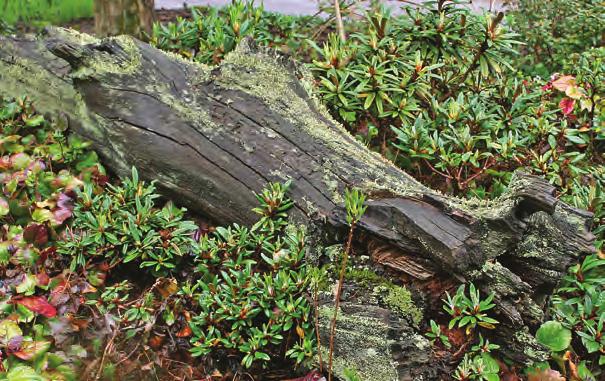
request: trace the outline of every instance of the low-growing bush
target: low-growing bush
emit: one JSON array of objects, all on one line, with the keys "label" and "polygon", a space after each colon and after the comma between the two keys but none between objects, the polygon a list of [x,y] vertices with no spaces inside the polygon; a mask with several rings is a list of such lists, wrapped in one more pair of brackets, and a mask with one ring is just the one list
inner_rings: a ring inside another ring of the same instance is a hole
[{"label": "low-growing bush", "polygon": [[595,47],[605,47],[605,4],[599,0],[576,0],[572,2],[561,0],[542,1],[538,0],[516,0],[513,5],[510,20],[515,31],[523,36],[523,42],[527,45],[522,49],[524,54],[520,55],[517,60],[519,68],[532,75],[539,75],[546,79],[551,73],[560,71],[565,64],[577,62],[577,55]]},{"label": "low-growing bush", "polygon": [[[3,185],[0,200],[1,241],[0,246],[0,351],[3,361],[0,370],[0,380],[76,380],[75,369],[81,366],[108,377],[119,377],[115,366],[122,361],[112,349],[117,345],[129,349],[133,338],[159,351],[167,334],[192,342],[186,347],[195,356],[218,359],[225,353],[238,356],[245,367],[260,363],[267,367],[271,360],[282,359],[288,363],[301,363],[311,358],[316,351],[310,305],[305,294],[309,281],[305,258],[304,231],[287,223],[287,210],[294,204],[286,197],[287,185],[272,184],[259,195],[259,221],[252,227],[235,226],[215,229],[211,234],[183,216],[185,211],[168,202],[160,208],[154,184],[141,181],[135,168],[130,177],[111,184],[87,143],[73,136],[66,137],[62,121],[47,122],[26,98],[0,102],[0,181]],[[101,363],[90,363],[91,354],[102,359]],[[77,345],[76,335],[82,335],[84,347]],[[144,278],[138,275],[139,269],[149,270]]]},{"label": "low-growing bush", "polygon": [[[585,258],[582,262],[571,267],[567,276],[563,279],[562,286],[554,295],[552,301],[552,313],[554,320],[545,322],[537,332],[537,340],[551,350],[553,361],[558,365],[558,369],[564,376],[571,372],[577,371],[573,368],[583,369],[582,379],[590,380],[595,379],[591,374],[590,369],[595,370],[605,365],[605,260],[600,256],[594,254]],[[573,352],[573,357],[565,353],[569,351]]]},{"label": "low-growing bush", "polygon": [[236,0],[230,6],[220,9],[216,8],[192,9],[192,19],[186,19],[180,18],[174,22],[163,24],[156,23],[153,28],[151,43],[161,49],[177,53],[201,63],[216,64],[220,62],[226,54],[232,51],[243,38],[250,37],[260,44],[277,48],[287,52],[295,52],[301,49],[301,43],[304,31],[312,30],[313,26],[320,22],[317,18],[276,14],[264,11],[262,6],[256,7],[253,2]]},{"label": "low-growing bush", "polygon": [[150,268],[155,274],[166,275],[175,268],[183,256],[195,251],[193,234],[198,227],[193,222],[182,220],[184,209],[177,208],[170,202],[159,210],[153,201],[159,197],[153,183],[147,184],[139,181],[137,170],[133,168],[131,178],[124,179],[120,185],[114,186],[110,184],[100,193],[94,195],[94,187],[90,184],[85,185],[83,190],[76,192],[78,201],[74,209],[73,228],[69,229],[66,239],[61,241],[58,246],[59,253],[72,257],[72,270],[84,266],[92,260],[108,260],[110,266],[114,267],[121,262],[127,263],[136,260],[142,268]]},{"label": "low-growing bush", "polygon": [[103,168],[98,164],[96,155],[87,149],[88,144],[73,136],[66,137],[62,123],[51,123],[43,118],[25,97],[11,100],[0,99],[0,182],[2,186],[0,197],[0,278],[0,348],[2,359],[0,378],[9,380],[45,380],[49,379],[74,380],[73,364],[78,362],[79,347],[65,338],[69,324],[64,314],[77,312],[79,304],[77,300],[90,290],[86,277],[64,271],[70,261],[56,252],[56,244],[72,214],[75,195],[83,183],[98,183],[104,180]]},{"label": "low-growing bush", "polygon": [[524,78],[511,66],[521,37],[508,31],[500,16],[479,16],[444,0],[428,8],[405,7],[403,15],[392,16],[387,12],[369,13],[363,28],[344,42],[334,35],[319,50],[321,58],[313,62],[312,69],[317,74],[317,91],[337,117],[372,148],[378,150],[423,182],[445,191],[479,197],[494,197],[502,193],[514,169],[523,167],[545,176],[565,193],[573,193],[570,189],[599,181],[600,160],[598,147],[603,126],[602,50],[593,50],[582,54],[567,75],[557,75],[548,83]]},{"label": "low-growing bush", "polygon": [[288,224],[286,211],[294,204],[286,197],[287,185],[274,184],[257,196],[262,206],[254,210],[260,215],[259,221],[251,229],[236,225],[225,228],[218,228],[212,236],[203,236],[200,245],[202,249],[197,260],[196,275],[193,296],[198,303],[197,314],[191,321],[193,347],[192,352],[195,356],[206,355],[218,351],[236,352],[242,355],[242,364],[249,368],[256,360],[266,364],[283,350],[282,354],[300,363],[311,358],[316,351],[313,326],[311,319],[311,307],[305,295],[310,280],[303,260],[305,254],[304,231]]}]

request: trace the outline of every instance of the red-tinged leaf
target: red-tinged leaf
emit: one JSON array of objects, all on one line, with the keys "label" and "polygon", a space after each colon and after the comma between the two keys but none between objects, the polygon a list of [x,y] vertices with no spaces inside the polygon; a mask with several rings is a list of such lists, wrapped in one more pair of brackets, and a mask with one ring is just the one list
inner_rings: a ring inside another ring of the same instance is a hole
[{"label": "red-tinged leaf", "polygon": [[528,381],[565,381],[565,377],[562,376],[558,371],[550,369],[541,370],[536,369],[528,373]]},{"label": "red-tinged leaf", "polygon": [[51,281],[52,289],[49,300],[52,305],[59,306],[65,303],[69,300],[69,283],[61,276],[57,276]]},{"label": "red-tinged leaf", "polygon": [[48,241],[48,231],[45,225],[39,224],[33,224],[26,227],[23,232],[23,238],[26,242],[31,243],[39,247],[44,246]]},{"label": "red-tinged leaf", "polygon": [[500,381],[521,381],[521,379],[517,374],[516,370],[517,371],[516,367],[512,366],[509,369],[509,366],[503,362],[498,360],[496,360],[500,368]]},{"label": "red-tinged leaf", "polygon": [[53,221],[56,225],[60,225],[62,224],[68,219],[72,216],[72,211],[66,209],[58,208],[54,210],[53,211]]},{"label": "red-tinged leaf", "polygon": [[23,336],[19,335],[12,337],[8,342],[6,347],[9,352],[12,352],[19,351],[24,340]]},{"label": "red-tinged leaf", "polygon": [[25,297],[12,298],[11,303],[19,304],[36,313],[43,316],[48,317],[53,317],[57,315],[57,311],[55,307],[49,303],[44,297],[38,296],[29,296]]},{"label": "red-tinged leaf", "polygon": [[567,97],[560,100],[559,106],[561,109],[564,115],[569,115],[573,110],[575,106],[576,101],[574,99],[568,98]]},{"label": "red-tinged leaf", "polygon": [[52,246],[42,250],[36,263],[40,265],[44,263],[49,256],[53,257],[56,253],[56,247]]},{"label": "red-tinged leaf", "polygon": [[164,340],[164,337],[162,336],[157,335],[152,337],[151,337],[148,342],[149,346],[154,350],[159,350],[163,344]]},{"label": "red-tinged leaf", "polygon": [[566,91],[568,87],[576,85],[575,84],[575,79],[573,76],[568,75],[560,77],[552,82],[552,86],[556,89],[562,92]]},{"label": "red-tinged leaf", "polygon": [[187,324],[178,332],[176,334],[177,337],[181,338],[188,337],[192,335],[192,331],[189,325]]},{"label": "red-tinged leaf", "polygon": [[36,275],[37,281],[37,285],[40,286],[46,286],[50,283],[50,279],[48,275],[44,270]]},{"label": "red-tinged leaf", "polygon": [[38,355],[47,351],[50,347],[50,341],[23,341],[19,351],[12,352],[12,356],[13,355],[25,361],[30,360]]}]

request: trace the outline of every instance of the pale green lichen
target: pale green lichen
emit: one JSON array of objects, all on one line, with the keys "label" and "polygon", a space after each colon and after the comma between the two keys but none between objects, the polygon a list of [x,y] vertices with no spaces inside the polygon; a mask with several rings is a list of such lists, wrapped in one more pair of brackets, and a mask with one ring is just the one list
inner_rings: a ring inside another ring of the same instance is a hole
[{"label": "pale green lichen", "polygon": [[103,51],[97,50],[92,54],[84,56],[83,64],[72,73],[72,76],[76,78],[85,78],[93,76],[114,75],[127,75],[135,73],[141,67],[141,54],[133,38],[128,36],[110,37],[108,40],[117,43],[125,54],[113,54]]},{"label": "pale green lichen", "polygon": [[[341,159],[350,157],[363,162],[363,166],[355,168],[355,171],[367,174],[369,178],[373,178],[378,174],[386,173],[384,167],[393,165],[378,154],[367,149],[348,134],[345,129],[330,116],[324,106],[311,94],[302,97],[293,90],[298,86],[295,78],[276,57],[271,57],[270,53],[253,51],[243,43],[225,58],[216,79],[225,87],[240,90],[263,99],[270,109],[292,122],[294,128],[301,128],[304,133],[325,144],[334,155],[322,158],[322,164],[323,180],[331,191],[336,202],[342,201],[340,194],[335,187],[341,182],[338,175],[347,176],[347,163]],[[410,178],[404,181],[388,175],[384,183],[396,184],[399,193],[419,194],[424,187]],[[311,75],[300,67],[303,80]],[[326,129],[326,120],[335,127]]]},{"label": "pale green lichen", "polygon": [[[0,93],[10,97],[25,95],[33,101],[39,111],[53,115],[67,114],[78,122],[84,130],[96,137],[100,137],[99,133],[87,110],[80,94],[68,83],[61,78],[52,74],[34,62],[25,58],[13,57],[9,64],[0,59],[0,81],[2,85]],[[56,58],[49,55],[49,60]]]},{"label": "pale green lichen", "polygon": [[[382,321],[366,313],[351,314],[339,311],[336,324],[335,347],[335,353],[333,363],[334,374],[341,377],[346,369],[350,369],[356,371],[364,381],[396,381],[398,378],[396,366],[393,359],[390,347],[394,341],[389,338],[389,326]],[[326,305],[319,308],[320,328],[324,333],[328,332],[334,310]],[[328,354],[326,346],[322,346],[322,358],[327,360]]]},{"label": "pale green lichen", "polygon": [[545,361],[550,358],[549,354],[545,347],[541,346],[537,341],[535,337],[525,328],[514,333],[513,340],[517,348],[523,352],[526,356],[528,360],[528,364],[534,362]]},{"label": "pale green lichen", "polygon": [[60,27],[50,27],[49,33],[52,35],[58,35],[65,41],[70,42],[77,45],[83,45],[99,43],[101,40],[93,36],[86,33],[82,33],[73,29],[66,28]]}]

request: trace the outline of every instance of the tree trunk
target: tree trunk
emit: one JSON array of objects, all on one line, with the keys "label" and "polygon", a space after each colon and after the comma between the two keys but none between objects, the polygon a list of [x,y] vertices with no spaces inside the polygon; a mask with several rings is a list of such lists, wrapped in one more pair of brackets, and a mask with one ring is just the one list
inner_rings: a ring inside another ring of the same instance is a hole
[{"label": "tree trunk", "polygon": [[113,36],[126,34],[142,38],[151,34],[154,18],[154,0],[95,0],[94,4],[95,16],[95,33],[99,36]]},{"label": "tree trunk", "polygon": [[[474,281],[483,291],[496,293],[499,343],[518,361],[538,360],[544,355],[529,332],[543,320],[548,297],[570,263],[593,250],[590,228],[591,215],[556,200],[554,188],[541,178],[517,173],[507,194],[495,201],[464,200],[441,194],[424,186],[358,142],[330,117],[323,106],[307,91],[313,78],[300,66],[274,52],[257,49],[246,40],[217,67],[212,68],[184,60],[127,37],[99,40],[62,29],[51,29],[40,40],[26,39],[0,40],[0,89],[11,96],[27,92],[40,110],[69,121],[71,130],[91,141],[106,165],[119,175],[127,175],[134,164],[144,178],[157,180],[162,189],[178,202],[221,223],[251,223],[256,218],[251,210],[256,204],[255,195],[267,182],[292,180],[290,196],[297,202],[291,219],[308,227],[311,238],[323,243],[340,239],[346,227],[342,195],[346,187],[358,187],[368,195],[367,211],[357,229],[361,242],[368,243],[375,261],[394,270],[416,289],[429,288],[442,281]],[[437,310],[439,299],[430,301]]]}]

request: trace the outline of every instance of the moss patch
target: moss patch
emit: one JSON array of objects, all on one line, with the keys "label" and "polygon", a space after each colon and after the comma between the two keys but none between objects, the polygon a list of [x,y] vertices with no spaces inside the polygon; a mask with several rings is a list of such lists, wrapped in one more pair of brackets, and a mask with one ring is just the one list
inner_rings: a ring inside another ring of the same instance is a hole
[{"label": "moss patch", "polygon": [[367,288],[374,286],[372,293],[381,304],[393,311],[397,313],[416,326],[418,326],[422,320],[423,316],[422,310],[415,305],[410,292],[406,287],[397,285],[391,282],[383,277],[368,269],[348,269],[345,275],[345,279],[354,281],[357,284]]}]

